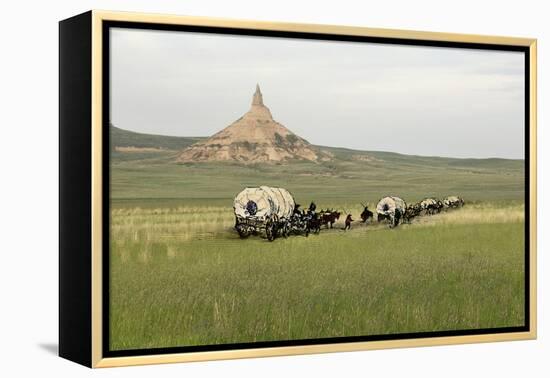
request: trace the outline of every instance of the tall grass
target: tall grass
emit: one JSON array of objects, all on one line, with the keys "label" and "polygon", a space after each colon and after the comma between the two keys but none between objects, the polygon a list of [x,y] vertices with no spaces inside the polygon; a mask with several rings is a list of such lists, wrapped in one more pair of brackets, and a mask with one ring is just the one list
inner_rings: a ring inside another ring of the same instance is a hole
[{"label": "tall grass", "polygon": [[[464,208],[421,219],[393,230],[381,225],[354,224],[352,231],[342,232],[340,222],[335,229],[311,237],[296,236],[271,243],[257,236],[242,241],[232,229],[234,220],[231,207],[193,205],[168,208],[114,208],[111,214],[110,287],[110,345],[112,349],[127,349],[331,337],[515,326],[523,324],[524,281],[524,262],[523,205],[518,202],[470,203]],[[345,209],[358,217],[360,204],[326,201],[318,206]]]}]

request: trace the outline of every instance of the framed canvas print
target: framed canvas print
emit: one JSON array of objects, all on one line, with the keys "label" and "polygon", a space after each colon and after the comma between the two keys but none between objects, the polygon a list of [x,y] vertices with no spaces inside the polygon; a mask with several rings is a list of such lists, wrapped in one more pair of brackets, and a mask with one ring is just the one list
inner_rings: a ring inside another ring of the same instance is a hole
[{"label": "framed canvas print", "polygon": [[176,16],[91,11],[60,22],[60,187],[59,354],[88,367],[98,367],[526,339],[536,338],[536,43],[534,39],[375,29],[358,27],[242,21]]}]

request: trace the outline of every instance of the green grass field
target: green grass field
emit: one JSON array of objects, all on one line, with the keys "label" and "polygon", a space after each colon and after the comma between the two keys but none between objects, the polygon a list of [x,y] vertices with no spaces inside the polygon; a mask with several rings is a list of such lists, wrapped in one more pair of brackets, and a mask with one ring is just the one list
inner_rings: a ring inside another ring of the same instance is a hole
[{"label": "green grass field", "polygon": [[[408,156],[381,152],[360,152],[342,149],[330,149],[336,159],[322,164],[297,162],[287,165],[246,166],[217,163],[180,165],[173,163],[173,150],[168,148],[158,151],[113,152],[111,173],[110,346],[113,350],[278,340],[519,326],[524,323],[524,248],[523,161],[496,159],[470,160]],[[314,199],[319,207],[334,207],[352,213],[358,220],[362,201],[374,206],[379,198],[388,194],[401,196],[408,202],[431,196],[461,195],[468,201],[464,208],[417,220],[392,230],[383,225],[354,223],[352,231],[342,231],[342,218],[335,228],[309,237],[295,236],[270,242],[257,236],[242,241],[233,229],[232,199],[244,186],[278,185],[289,189],[304,206]],[[125,144],[140,147],[129,136]],[[356,158],[362,154],[368,155],[368,160]]]}]

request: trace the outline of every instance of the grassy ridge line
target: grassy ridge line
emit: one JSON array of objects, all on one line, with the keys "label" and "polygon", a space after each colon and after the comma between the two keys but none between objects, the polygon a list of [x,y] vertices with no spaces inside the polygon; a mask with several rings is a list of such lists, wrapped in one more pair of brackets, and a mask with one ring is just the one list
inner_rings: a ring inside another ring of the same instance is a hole
[{"label": "grassy ridge line", "polygon": [[[300,203],[305,204],[312,200],[320,202],[374,202],[386,195],[402,196],[407,202],[416,201],[428,196],[444,197],[448,195],[460,195],[471,201],[478,200],[497,200],[522,199],[524,195],[524,162],[520,160],[488,159],[459,159],[402,155],[388,152],[363,152],[340,148],[327,148],[335,155],[332,161],[317,163],[297,160],[287,164],[259,164],[245,165],[229,162],[219,162],[175,164],[176,150],[114,152],[111,157],[111,181],[113,206],[125,206],[131,202],[138,207],[141,198],[145,206],[150,206],[151,202],[162,201],[178,206],[192,202],[206,205],[213,203],[231,206],[234,196],[245,187],[265,185],[284,187],[291,191]],[[117,129],[113,136],[114,144],[121,132],[129,138],[123,143],[150,147],[152,142],[142,142],[143,135]],[[172,148],[178,143],[192,143],[190,138],[152,136],[161,138],[158,142],[161,147]]]},{"label": "grassy ridge line", "polygon": [[[519,159],[483,158],[478,159],[466,158],[451,158],[431,156],[406,155],[397,153],[381,151],[364,151],[338,147],[320,146],[315,146],[331,153],[338,159],[352,161],[363,156],[367,156],[374,159],[369,161],[373,163],[385,161],[402,164],[411,164],[411,162],[428,166],[434,165],[437,166],[460,166],[465,167],[522,169],[523,165],[523,160]],[[110,129],[112,146],[121,147],[130,147],[153,148],[176,151],[181,150],[200,140],[206,139],[206,137],[184,137],[168,136],[140,133],[121,129],[111,125]]]},{"label": "grassy ridge line", "polygon": [[332,153],[335,158],[343,160],[352,160],[365,156],[373,158],[371,161],[365,161],[371,165],[376,165],[376,163],[389,162],[396,164],[413,165],[423,165],[427,167],[433,166],[440,167],[445,166],[470,168],[489,168],[493,169],[497,168],[510,169],[523,169],[524,159],[484,158],[458,158],[433,156],[411,155],[385,151],[367,151],[357,150],[339,147],[316,146]]},{"label": "grassy ridge line", "polygon": [[116,147],[156,148],[161,149],[178,151],[204,138],[198,137],[179,137],[147,134],[129,131],[110,125],[111,146]]}]

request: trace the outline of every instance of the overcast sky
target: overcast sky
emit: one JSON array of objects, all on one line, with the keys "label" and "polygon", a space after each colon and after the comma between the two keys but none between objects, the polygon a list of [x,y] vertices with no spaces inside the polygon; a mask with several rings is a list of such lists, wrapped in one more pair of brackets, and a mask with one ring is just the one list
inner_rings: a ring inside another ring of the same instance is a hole
[{"label": "overcast sky", "polygon": [[139,132],[180,136],[209,136],[232,123],[248,110],[256,83],[260,84],[266,104],[276,120],[300,136],[315,144],[367,150],[379,150],[431,156],[524,158],[524,62],[523,53],[460,49],[270,38],[123,29],[111,30],[111,120],[116,127]]}]

